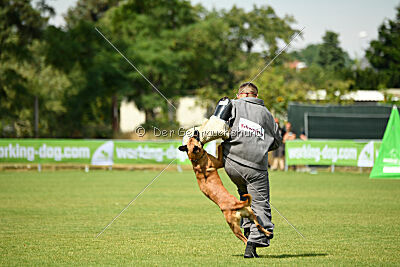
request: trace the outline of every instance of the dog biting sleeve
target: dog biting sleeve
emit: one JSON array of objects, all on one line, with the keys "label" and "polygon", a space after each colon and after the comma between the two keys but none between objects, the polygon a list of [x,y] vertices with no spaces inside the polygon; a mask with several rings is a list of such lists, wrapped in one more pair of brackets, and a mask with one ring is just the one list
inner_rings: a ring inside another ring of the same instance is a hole
[{"label": "dog biting sleeve", "polygon": [[200,142],[204,144],[210,141],[215,140],[221,138],[225,140],[229,138],[229,121],[232,116],[232,101],[227,97],[222,97],[218,102],[213,115],[210,118],[203,126],[200,132]]},{"label": "dog biting sleeve", "polygon": [[232,116],[232,102],[228,97],[224,97],[219,100],[216,107],[213,115],[199,127],[194,127],[187,130],[183,139],[183,145],[187,144],[189,139],[193,136],[195,130],[199,130],[199,137],[202,144],[221,138],[225,140],[229,138],[229,132],[230,130],[229,125],[229,121]]}]

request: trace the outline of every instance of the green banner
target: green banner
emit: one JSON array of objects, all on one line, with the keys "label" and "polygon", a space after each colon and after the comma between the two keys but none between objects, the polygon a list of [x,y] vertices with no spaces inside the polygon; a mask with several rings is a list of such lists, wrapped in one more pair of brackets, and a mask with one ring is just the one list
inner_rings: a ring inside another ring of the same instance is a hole
[{"label": "green banner", "polygon": [[381,142],[381,141],[360,142],[349,140],[310,140],[306,141],[298,140],[293,141],[287,141],[285,145],[285,156],[287,165],[328,165],[347,166],[372,167],[377,156]]},{"label": "green banner", "polygon": [[399,113],[396,106],[394,106],[385,131],[378,157],[370,174],[370,178],[400,178],[400,118]]},{"label": "green banner", "polygon": [[[181,145],[181,141],[176,140],[166,141],[150,141],[142,142],[119,140],[79,140],[57,139],[0,139],[0,163],[75,163],[93,165],[134,164],[142,163],[155,164],[160,163],[167,164],[176,158],[178,163],[183,164],[190,164],[187,154],[178,150],[178,146]],[[215,155],[216,145],[215,141],[207,144],[204,148],[210,153]]]}]

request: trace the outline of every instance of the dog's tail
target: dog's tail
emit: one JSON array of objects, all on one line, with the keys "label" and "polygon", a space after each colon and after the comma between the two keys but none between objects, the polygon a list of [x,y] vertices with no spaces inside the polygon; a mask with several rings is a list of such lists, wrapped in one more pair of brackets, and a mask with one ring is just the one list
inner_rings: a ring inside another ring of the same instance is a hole
[{"label": "dog's tail", "polygon": [[250,194],[245,194],[241,196],[247,198],[247,205],[245,206],[250,206],[252,201],[252,198]]}]

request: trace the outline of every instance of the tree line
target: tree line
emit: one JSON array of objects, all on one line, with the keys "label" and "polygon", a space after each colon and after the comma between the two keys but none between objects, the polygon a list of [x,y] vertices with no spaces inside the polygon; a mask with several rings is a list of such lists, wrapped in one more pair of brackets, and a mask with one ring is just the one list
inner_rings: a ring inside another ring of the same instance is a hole
[{"label": "tree line", "polygon": [[[0,133],[2,137],[31,137],[110,138],[118,133],[119,106],[123,99],[133,101],[146,116],[145,128],[154,125],[167,128],[176,125],[175,110],[95,31],[96,26],[174,105],[178,107],[179,97],[196,95],[203,100],[200,104],[211,108],[221,96],[233,97],[239,84],[254,77],[262,67],[278,53],[281,43],[288,43],[293,35],[299,32],[292,16],[279,17],[270,6],[254,7],[249,12],[235,6],[229,10],[206,10],[202,5],[192,5],[190,1],[180,0],[125,1],[107,0],[81,0],[65,14],[66,26],[58,27],[49,24],[49,20],[54,14],[53,8],[45,1],[16,0],[12,1],[0,1]],[[260,96],[275,114],[284,114],[290,101],[309,101],[306,94],[324,88],[327,92],[326,102],[343,103],[342,95],[354,89],[376,89],[400,87],[399,69],[400,65],[400,9],[397,7],[397,17],[393,20],[387,20],[379,27],[379,39],[372,41],[365,54],[371,65],[363,69],[357,60],[352,60],[340,46],[337,32],[326,32],[320,44],[313,44],[299,51],[283,52],[266,72],[256,80],[260,89]],[[297,60],[307,63],[307,68],[301,70],[290,68],[289,63]],[[38,124],[35,130],[35,108]]]}]

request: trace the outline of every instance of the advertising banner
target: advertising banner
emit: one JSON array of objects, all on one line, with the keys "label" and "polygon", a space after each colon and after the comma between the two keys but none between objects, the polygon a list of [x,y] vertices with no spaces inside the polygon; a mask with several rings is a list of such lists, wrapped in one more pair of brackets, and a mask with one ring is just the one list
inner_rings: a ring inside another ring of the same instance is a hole
[{"label": "advertising banner", "polygon": [[325,165],[348,166],[369,167],[373,167],[376,158],[378,154],[381,141],[360,142],[349,140],[310,140],[306,141],[298,140],[293,141],[287,141],[285,147],[285,156],[287,165]]},{"label": "advertising banner", "polygon": [[[34,163],[38,164],[63,163],[71,163],[110,166],[114,164],[167,164],[176,158],[178,164],[190,164],[187,154],[178,150],[181,141],[177,140],[159,141],[102,140],[64,139],[0,139],[0,163]],[[306,141],[296,140],[287,142],[285,148],[286,161],[288,165],[326,165],[372,167],[377,157],[381,143],[380,141],[361,142],[346,140],[312,140]],[[210,154],[216,155],[216,141],[205,144],[205,148]]]},{"label": "advertising banner", "polygon": [[[107,166],[115,164],[139,164],[144,163],[149,164],[158,163],[167,164],[176,158],[178,163],[183,164],[190,164],[187,154],[178,150],[181,141],[177,140],[165,141],[143,141],[107,140],[79,140],[57,139],[0,139],[0,163],[39,163],[43,164],[54,163],[73,163],[93,165],[103,165]],[[211,154],[215,155],[216,145],[215,141],[206,144],[205,149]]]}]

